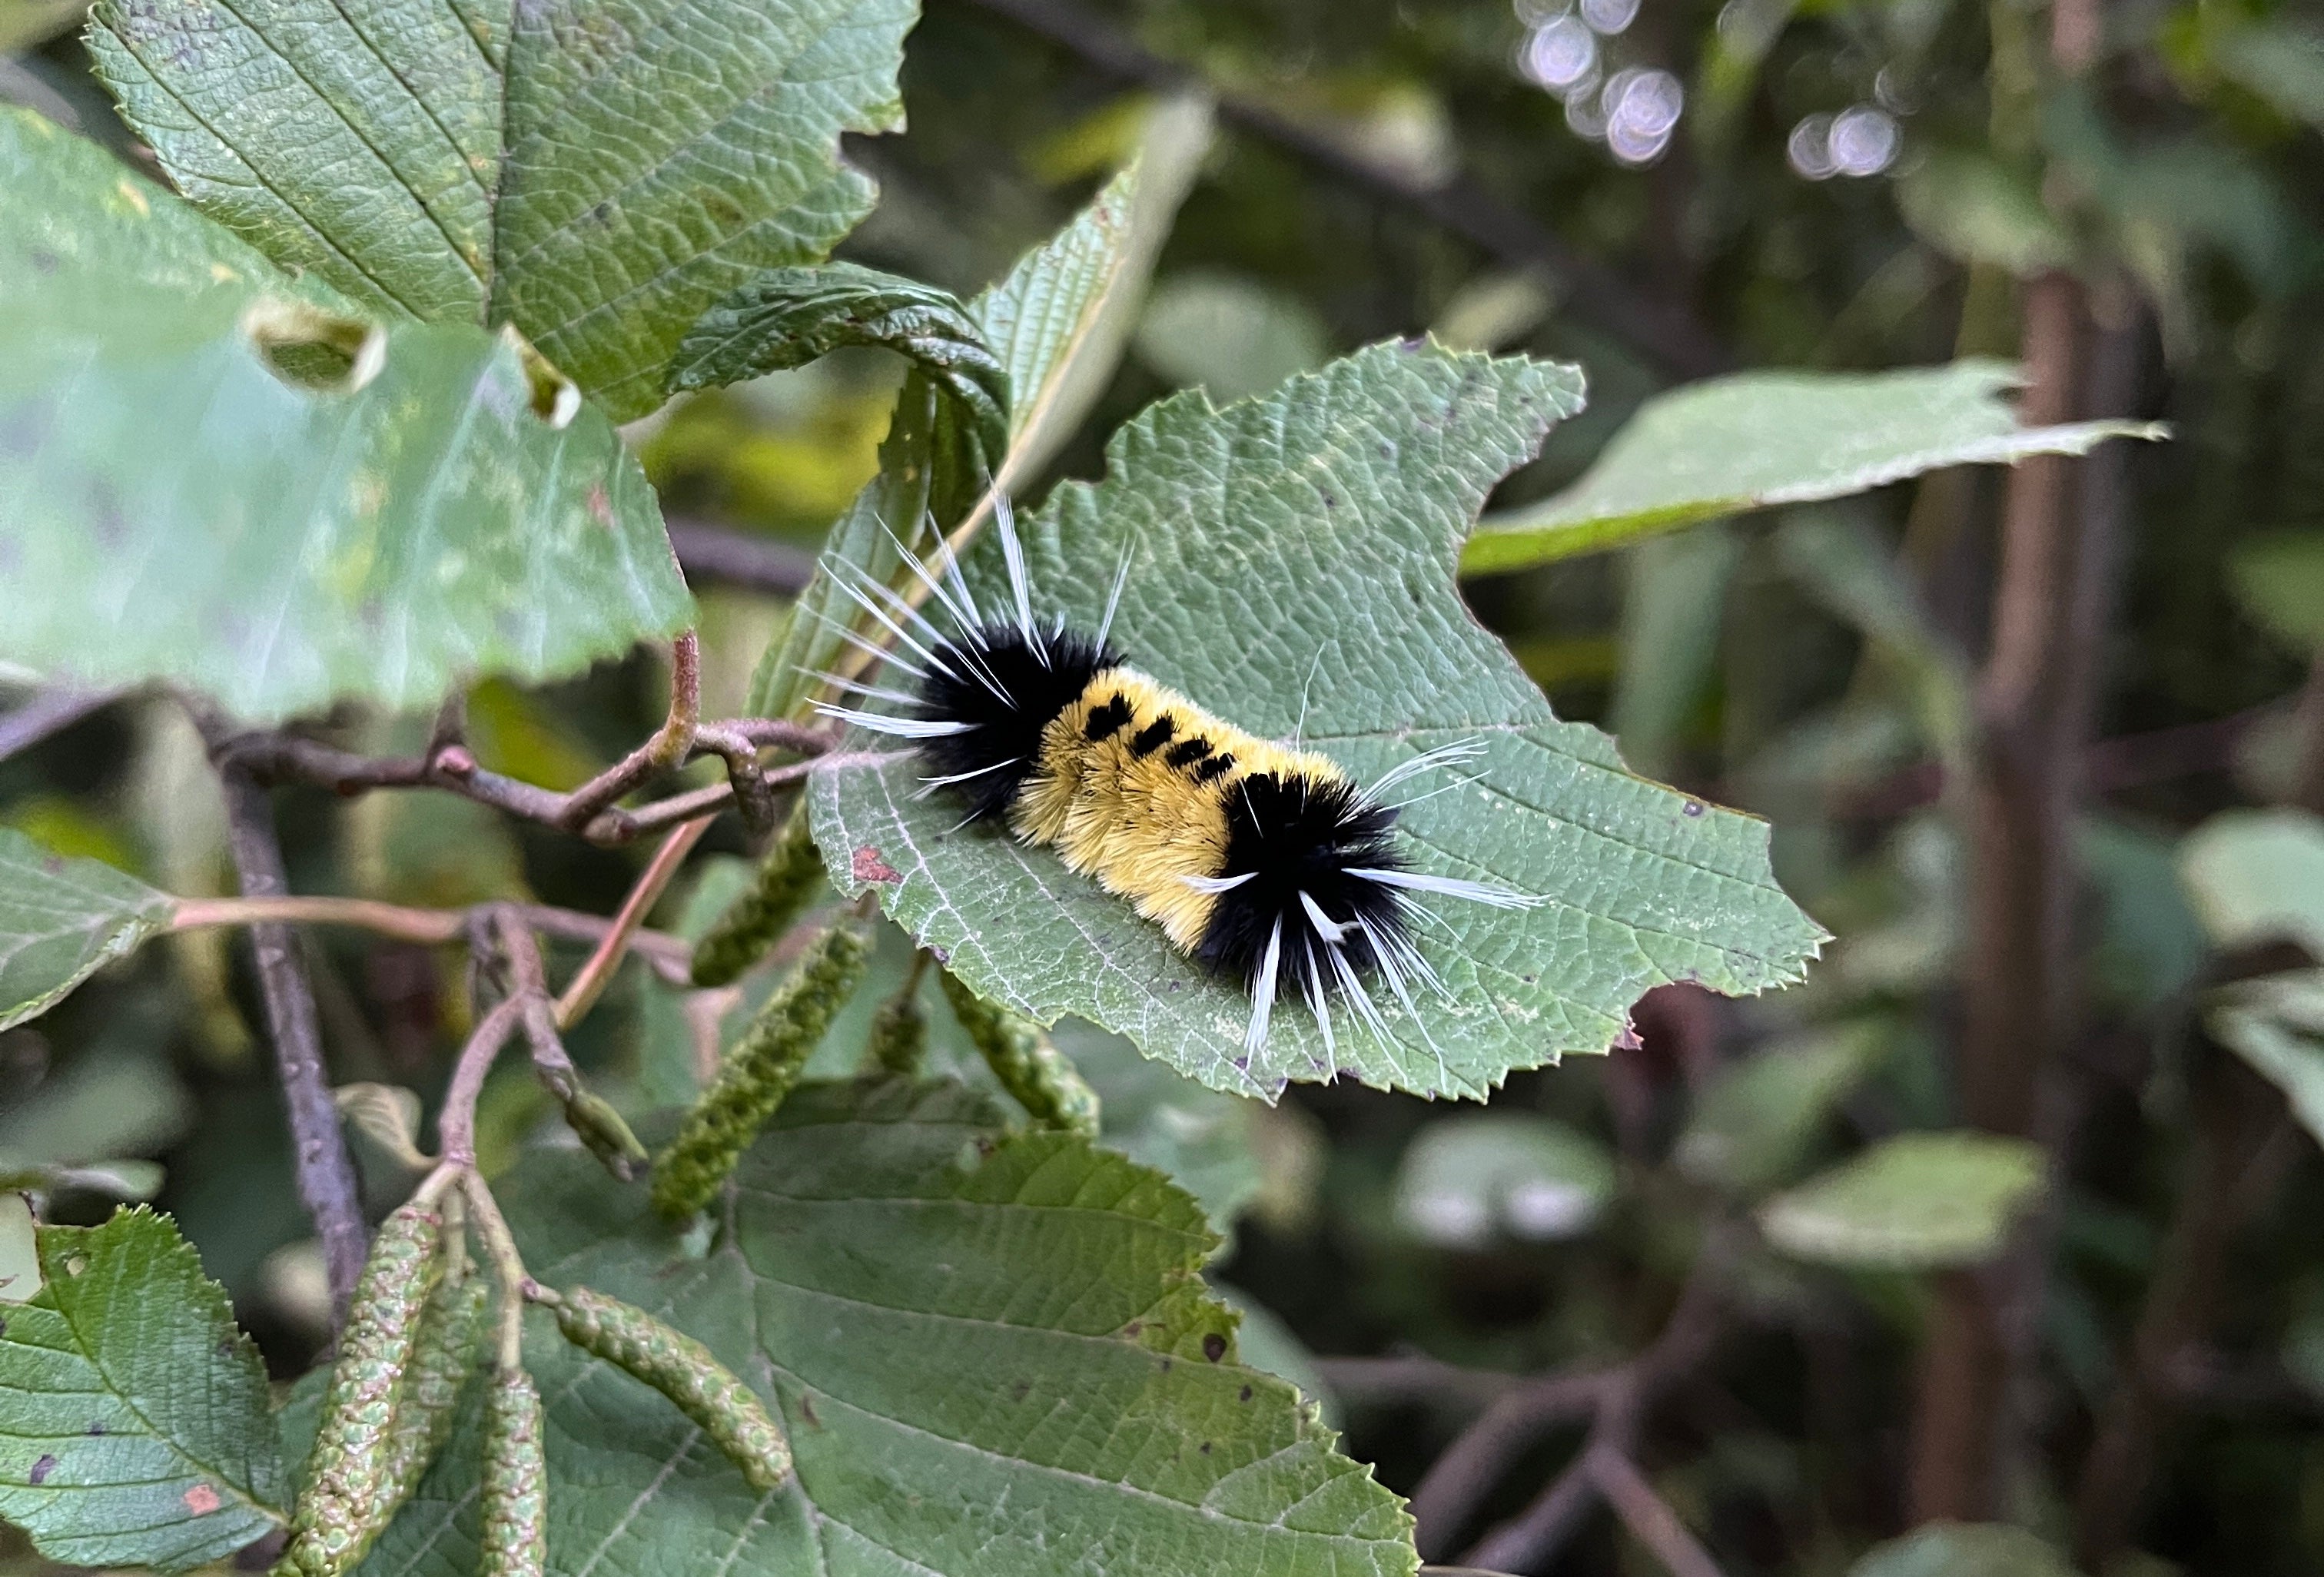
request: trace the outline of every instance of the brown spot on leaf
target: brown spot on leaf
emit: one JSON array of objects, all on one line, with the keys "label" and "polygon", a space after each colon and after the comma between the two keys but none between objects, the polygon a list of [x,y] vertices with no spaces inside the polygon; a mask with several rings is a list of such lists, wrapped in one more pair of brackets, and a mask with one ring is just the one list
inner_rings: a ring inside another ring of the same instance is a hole
[{"label": "brown spot on leaf", "polygon": [[812,1426],[820,1427],[820,1422],[813,1403],[811,1395],[802,1392],[799,1400],[799,1406],[801,1414],[806,1422]]},{"label": "brown spot on leaf", "polygon": [[1248,1403],[1253,1398],[1253,1388],[1248,1384],[1240,1388],[1238,1399],[1241,1402]]},{"label": "brown spot on leaf", "polygon": [[1125,1338],[1135,1340],[1143,1330],[1143,1322],[1133,1320],[1123,1328],[1122,1333]]},{"label": "brown spot on leaf", "polygon": [[57,1459],[53,1454],[43,1453],[32,1465],[28,1473],[28,1483],[35,1488],[42,1485],[57,1465]]},{"label": "brown spot on leaf", "polygon": [[614,529],[615,521],[607,490],[603,482],[593,484],[586,496],[586,507],[593,520],[601,527],[610,531]]},{"label": "brown spot on leaf", "polygon": [[901,881],[901,874],[885,862],[881,851],[874,845],[866,844],[856,848],[852,855],[851,867],[853,879],[860,882],[895,883]]},{"label": "brown spot on leaf", "polygon": [[196,1517],[206,1516],[218,1509],[222,1502],[217,1490],[206,1482],[197,1482],[184,1492],[182,1499],[189,1512]]},{"label": "brown spot on leaf", "polygon": [[1214,1363],[1222,1360],[1227,1349],[1226,1338],[1222,1334],[1214,1332],[1205,1334],[1202,1342],[1202,1350],[1206,1360]]}]

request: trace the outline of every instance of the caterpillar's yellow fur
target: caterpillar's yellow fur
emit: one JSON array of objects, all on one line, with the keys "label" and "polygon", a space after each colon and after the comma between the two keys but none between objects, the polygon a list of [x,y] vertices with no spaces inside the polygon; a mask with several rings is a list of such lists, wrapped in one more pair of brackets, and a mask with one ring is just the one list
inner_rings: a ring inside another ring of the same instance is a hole
[{"label": "caterpillar's yellow fur", "polygon": [[[1347,782],[1343,771],[1327,757],[1265,741],[1213,715],[1186,697],[1129,667],[1114,667],[1095,673],[1079,696],[1045,727],[1035,763],[1009,811],[1010,827],[1023,839],[1054,846],[1066,865],[1127,899],[1182,950],[1192,951],[1209,925],[1219,894],[1196,884],[1221,877],[1229,846],[1225,800],[1247,778],[1268,774],[1316,784]],[[1128,719],[1093,731],[1092,715],[1118,701],[1127,707]],[[1222,757],[1232,761],[1222,771],[1214,766]],[[1141,752],[1139,742],[1162,738]]]}]

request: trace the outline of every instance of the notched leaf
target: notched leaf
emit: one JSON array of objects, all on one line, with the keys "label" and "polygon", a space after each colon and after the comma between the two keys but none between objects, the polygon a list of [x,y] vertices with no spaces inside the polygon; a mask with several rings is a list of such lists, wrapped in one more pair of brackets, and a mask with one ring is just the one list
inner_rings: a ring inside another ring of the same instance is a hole
[{"label": "notched leaf", "polygon": [[[1443,902],[1420,944],[1450,995],[1420,998],[1418,1017],[1383,1001],[1390,1032],[1383,1044],[1341,1012],[1332,1045],[1304,1011],[1279,1003],[1267,1046],[1254,1057],[1241,1047],[1248,1001],[1167,946],[1158,931],[1045,850],[960,830],[956,806],[918,797],[924,769],[908,757],[817,776],[810,795],[816,835],[828,856],[874,848],[898,880],[874,883],[843,856],[833,862],[851,897],[876,884],[884,907],[981,993],[1047,1023],[1074,1013],[1126,1035],[1148,1054],[1214,1087],[1272,1099],[1286,1081],[1341,1078],[1430,1093],[1481,1096],[1509,1072],[1614,1044],[1637,996],[1655,985],[1688,980],[1735,995],[1796,980],[1823,936],[1775,886],[1764,825],[1633,777],[1597,730],[1559,721],[1504,648],[1470,616],[1454,586],[1454,553],[1494,482],[1531,456],[1552,423],[1580,408],[1581,377],[1572,368],[1411,344],[1375,346],[1259,399],[1217,410],[1197,393],[1161,402],[1115,435],[1102,483],[1063,484],[1024,529],[1037,614],[1096,628],[1125,555],[1130,563],[1112,634],[1135,664],[1261,736],[1302,738],[1367,783],[1425,750],[1468,740],[1484,753],[1460,776],[1428,783],[1403,812],[1401,841],[1419,867],[1545,898],[1529,912]],[[971,557],[970,581],[986,607],[1001,599],[1001,552],[989,532]]]},{"label": "notched leaf", "polygon": [[[1065,1133],[1010,1133],[996,1108],[955,1084],[890,1081],[801,1087],[739,1168],[730,1220],[706,1257],[688,1258],[639,1199],[573,1155],[530,1151],[503,1191],[526,1260],[542,1276],[622,1298],[685,1333],[779,1411],[796,1453],[796,1479],[762,1495],[669,1404],[619,1370],[574,1351],[542,1323],[530,1332],[527,1356],[545,1397],[554,1569],[636,1576],[720,1567],[774,1577],[903,1568],[943,1577],[1058,1577],[1102,1569],[1154,1577],[1410,1577],[1416,1565],[1401,1503],[1346,1457],[1288,1384],[1238,1362],[1231,1314],[1207,1295],[1198,1271],[1217,1243],[1195,1203],[1160,1175]],[[454,1443],[366,1568],[421,1577],[468,1577],[476,1544],[475,1403]]]}]

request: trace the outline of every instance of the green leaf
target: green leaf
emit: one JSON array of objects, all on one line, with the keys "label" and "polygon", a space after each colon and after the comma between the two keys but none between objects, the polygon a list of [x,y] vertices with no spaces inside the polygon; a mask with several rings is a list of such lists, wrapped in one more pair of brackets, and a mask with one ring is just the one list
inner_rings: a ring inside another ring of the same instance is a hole
[{"label": "green leaf", "polygon": [[2073,264],[2075,238],[2044,202],[2034,179],[1987,153],[1940,149],[1904,173],[1897,181],[1899,206],[1910,226],[1930,244],[1960,263],[1992,264],[2023,278]]},{"label": "green leaf", "polygon": [[1013,397],[1010,456],[1002,480],[1016,487],[1038,475],[1077,428],[1114,374],[1162,244],[1211,144],[1212,118],[1207,101],[1190,97],[1166,102],[1150,113],[1137,157],[1071,225],[1030,254],[971,305],[989,343],[1008,368]]},{"label": "green leaf", "polygon": [[1533,1112],[1467,1112],[1428,1124],[1407,1148],[1396,1177],[1396,1209],[1398,1223],[1415,1238],[1436,1247],[1481,1250],[1499,1240],[1538,1241],[1576,1237],[1592,1226],[1616,1194],[1614,1159],[1596,1139]]},{"label": "green leaf", "polygon": [[1098,1143],[1165,1174],[1198,1200],[1214,1229],[1226,1236],[1244,1206],[1251,1202],[1263,1185],[1254,1127],[1264,1109],[1245,1099],[1213,1090],[1139,1054],[1130,1042],[1075,1019],[1057,1024],[1053,1039],[1099,1095],[1103,1127]]},{"label": "green leaf", "polygon": [[168,896],[97,860],[56,855],[14,829],[0,828],[0,1030],[13,1027],[46,1011],[106,964],[128,954],[169,921],[173,903]]},{"label": "green leaf", "polygon": [[918,15],[914,0],[553,0],[517,7],[509,52],[504,167],[497,200],[493,318],[512,320],[620,421],[644,414],[662,403],[668,365],[687,329],[728,291],[761,271],[816,263],[872,208],[874,184],[838,158],[841,134],[893,131],[903,122],[896,82],[904,35]]},{"label": "green leaf", "polygon": [[2263,98],[2288,116],[2324,127],[2324,32],[2296,22],[2273,19],[2236,25],[2210,40],[2208,51],[2212,63],[2231,81]]},{"label": "green leaf", "polygon": [[1776,1183],[1800,1163],[1838,1105],[1866,1078],[1886,1048],[1886,1028],[1874,1021],[1810,1033],[1775,1044],[1720,1071],[1694,1105],[1687,1125],[1673,1151],[1680,1168],[1696,1181],[1753,1194]]},{"label": "green leaf", "polygon": [[[1007,370],[1012,400],[1008,454],[996,480],[1008,488],[1036,474],[1076,428],[1115,371],[1132,309],[1210,138],[1208,108],[1192,102],[1167,106],[1153,115],[1139,159],[1107,185],[1085,211],[969,306],[988,346]],[[956,505],[931,485],[943,412],[929,381],[918,374],[907,381],[881,453],[881,470],[825,538],[824,554],[890,581],[902,568],[888,533],[907,539],[928,510]],[[819,573],[798,599],[782,637],[770,647],[753,678],[750,709],[758,715],[790,715],[847,647],[829,622],[851,622],[855,611],[827,576]]]},{"label": "green leaf", "polygon": [[477,324],[512,322],[619,420],[643,414],[662,402],[666,368],[687,328],[727,291],[759,271],[817,262],[871,208],[872,183],[839,160],[840,134],[892,130],[902,117],[894,83],[912,0],[557,0],[515,8],[489,0],[412,0],[350,8],[331,0],[273,0],[263,6],[222,7],[191,0],[100,0],[90,37],[99,72],[186,194],[281,263],[313,272],[376,311]]},{"label": "green leaf", "polygon": [[[641,1201],[570,1153],[533,1151],[502,1190],[531,1273],[550,1284],[586,1285],[640,1305],[697,1339],[779,1407],[798,1457],[796,1481],[761,1496],[660,1397],[622,1372],[575,1354],[541,1318],[529,1327],[527,1358],[549,1401],[549,1571],[618,1577],[725,1569],[766,1577],[909,1572],[949,1577],[1048,1577],[1109,1570],[1148,1577],[1388,1577],[1415,1571],[1407,1516],[1366,1470],[1342,1457],[1289,1386],[1238,1360],[1231,1314],[1207,1294],[1197,1269],[1215,1241],[1193,1200],[1152,1172],[1062,1133],[1006,1133],[997,1110],[954,1084],[804,1085],[742,1164],[726,1229],[706,1255],[692,1256]],[[465,1577],[475,1569],[476,1410],[473,1399],[454,1443],[363,1569],[374,1576]]]},{"label": "green leaf", "polygon": [[390,5],[342,5],[321,0],[230,6],[171,0],[97,0],[87,37],[97,71],[186,197],[282,267],[312,272],[375,314],[482,322],[491,266],[493,197],[500,144],[500,75],[451,5],[410,0]]},{"label": "green leaf", "polygon": [[2324,960],[2324,820],[2307,811],[2282,808],[2230,810],[2210,817],[2181,843],[2179,869],[2199,919],[2219,947],[2235,948],[2289,940]]},{"label": "green leaf", "polygon": [[890,349],[916,363],[979,439],[991,466],[997,465],[1008,444],[1010,400],[1008,375],[964,307],[947,292],[925,283],[844,262],[816,268],[770,270],[746,281],[706,312],[682,341],[669,381],[672,392],[730,384],[806,364],[845,345]]},{"label": "green leaf", "polygon": [[1759,1224],[1771,1244],[1799,1259],[1853,1268],[1928,1269],[1974,1264],[1999,1251],[2015,1216],[2043,1185],[2043,1152],[2030,1141],[1971,1130],[1904,1133],[1883,1141],[1847,1162],[1769,1200],[1758,1211]]},{"label": "green leaf", "polygon": [[[1451,932],[1424,928],[1422,949],[1452,990],[1452,1001],[1425,1001],[1425,1029],[1389,1004],[1393,1042],[1382,1047],[1342,1020],[1333,1056],[1305,1012],[1280,1010],[1260,1056],[1242,1050],[1248,1001],[1176,954],[1126,906],[1043,851],[998,837],[953,834],[956,807],[916,797],[923,770],[908,758],[817,774],[811,792],[816,835],[835,880],[853,894],[876,883],[885,907],[981,992],[1047,1023],[1073,1012],[1131,1038],[1145,1052],[1214,1087],[1272,1099],[1286,1080],[1343,1076],[1425,1093],[1482,1095],[1508,1072],[1610,1045],[1643,991],[1677,978],[1744,993],[1795,979],[1821,935],[1775,887],[1766,867],[1766,826],[1632,777],[1595,729],[1559,723],[1513,659],[1467,614],[1452,582],[1454,545],[1494,480],[1530,455],[1550,424],[1579,405],[1579,378],[1570,368],[1410,346],[1379,346],[1224,412],[1196,392],[1166,401],[1116,433],[1102,484],[1065,484],[1024,529],[1037,610],[1094,629],[1126,549],[1131,561],[1112,636],[1142,669],[1254,733],[1304,737],[1366,782],[1425,749],[1471,739],[1483,744],[1482,783],[1434,794],[1405,812],[1406,845],[1426,868],[1493,880],[1551,901],[1528,912],[1448,906]],[[989,607],[1001,593],[1000,543],[987,536],[972,557],[971,577]]]},{"label": "green leaf", "polygon": [[2292,972],[2239,983],[2218,992],[2205,1021],[2213,1035],[2282,1090],[2295,1119],[2320,1143],[2324,1143],[2324,970]]},{"label": "green leaf", "polygon": [[1849,1577],[2075,1577],[2075,1571],[2061,1554],[2021,1527],[1996,1524],[1935,1523],[1876,1547],[1849,1569]]},{"label": "green leaf", "polygon": [[355,696],[397,709],[429,706],[462,678],[495,672],[537,680],[568,674],[692,621],[691,603],[669,552],[650,489],[610,423],[509,339],[459,325],[366,324],[327,286],[288,279],[227,232],[124,171],[99,149],[23,112],[0,110],[0,183],[14,198],[0,217],[0,554],[13,583],[42,593],[0,600],[0,657],[95,687],[164,680],[204,689],[238,715],[265,723]]},{"label": "green leaf", "polygon": [[120,1212],[100,1228],[40,1227],[42,1289],[28,1305],[7,1309],[0,1341],[0,1517],[23,1529],[48,1558],[72,1565],[152,1566],[172,1572],[223,1558],[281,1525],[285,1482],[257,1349],[235,1329],[224,1290],[203,1276],[198,1259],[169,1219],[142,1209]]},{"label": "green leaf", "polygon": [[2231,587],[2245,613],[2270,636],[2302,655],[2324,652],[2324,531],[2300,531],[2272,534],[2237,544],[2227,558]]},{"label": "green leaf", "polygon": [[1644,534],[1766,506],[1845,496],[1941,467],[1967,464],[2012,463],[2036,454],[2081,454],[2109,437],[2163,438],[2167,430],[2158,424],[2108,420],[2024,429],[2002,394],[2019,380],[2007,364],[1970,358],[1946,365],[1867,374],[1758,372],[1708,380],[1655,397],[1641,407],[1576,484],[1547,501],[1486,519],[1462,558],[1467,574],[1517,569],[1609,548]]}]

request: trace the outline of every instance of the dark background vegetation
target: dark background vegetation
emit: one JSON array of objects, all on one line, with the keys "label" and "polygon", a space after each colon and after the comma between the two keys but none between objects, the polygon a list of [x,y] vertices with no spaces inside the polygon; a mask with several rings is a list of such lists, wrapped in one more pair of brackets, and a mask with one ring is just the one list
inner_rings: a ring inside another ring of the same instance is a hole
[{"label": "dark background vegetation", "polygon": [[[1144,332],[1061,469],[1092,475],[1111,425],[1182,383],[1240,393],[1368,340],[1423,331],[1581,362],[1593,399],[1499,502],[1518,503],[1567,481],[1652,391],[1733,367],[1877,369],[1995,353],[2027,363],[2036,415],[2164,418],[2176,439],[2002,473],[1943,473],[1840,507],[1892,549],[1933,647],[1838,617],[1775,511],[1467,588],[1564,715],[1617,730],[1634,766],[1775,819],[1778,873],[1840,940],[1805,988],[1747,1004],[1666,991],[1639,1011],[1640,1045],[1511,1079],[1493,1110],[1546,1117],[1613,1157],[1613,1196],[1588,1230],[1458,1231],[1399,1207],[1399,1173],[1448,1109],[1352,1088],[1296,1088],[1256,1127],[1264,1185],[1219,1273],[1314,1352],[1349,1449],[1420,1504],[1423,1553],[1446,1560],[1522,1517],[1516,1571],[1648,1572],[1655,1559],[1596,1502],[1623,1497],[1621,1471],[1545,1505],[1593,1449],[1631,1463],[1729,1574],[1842,1572],[1873,1544],[1933,1516],[2021,1524],[2093,1572],[2291,1574],[2324,1568],[2324,1167],[2282,1099],[2206,1034],[2204,991],[2291,959],[2208,947],[2175,875],[2178,840],[2222,809],[2324,798],[2304,650],[2246,599],[2257,552],[2324,508],[2324,293],[2319,290],[2324,53],[2293,7],[2232,1],[1649,0],[1600,51],[1683,84],[1686,108],[1660,158],[1626,165],[1520,69],[1523,41],[1560,12],[1533,0],[930,0],[903,77],[910,131],[856,148],[885,197],[844,254],[969,292],[1066,218],[1134,141],[1145,94],[1198,78],[1223,94],[1221,134],[1163,254]],[[180,940],[0,1042],[0,1148],[157,1157],[171,1208],[285,1375],[312,1354],[321,1302],[243,958],[222,942]],[[1748,1060],[1837,1034],[1864,1048],[1840,1088],[1800,1099],[1751,1165],[1788,1182],[1894,1131],[1970,1124],[2034,1136],[2053,1186],[1985,1268],[1932,1276],[1810,1269],[1775,1259],[1752,1236],[1748,1199],[1686,1163],[1706,1093]],[[639,436],[673,517],[807,548],[870,470],[898,373],[869,354],[696,401]],[[460,903],[515,890],[601,913],[619,901],[635,862],[447,802],[344,805],[306,790],[281,799],[295,887]],[[0,818],[190,892],[222,875],[198,749],[161,709],[115,706],[0,762]],[[425,950],[327,938],[318,976],[337,1074],[431,1086],[446,1065],[452,982]],[[551,786],[578,781],[657,722],[663,680],[643,659],[540,695],[485,686],[472,713],[480,752]],[[1876,174],[1810,179],[1794,154],[1795,128],[1859,105],[1891,117],[1897,157]],[[710,600],[710,711],[729,713],[780,598],[728,584]],[[1914,687],[1950,660],[1978,702],[1970,748],[1947,775],[1914,722]],[[69,35],[8,59],[10,94],[99,115]],[[577,1055],[601,1068],[634,1064],[637,1017],[602,1014]],[[540,1115],[516,1084],[487,1119],[510,1143]]]}]

